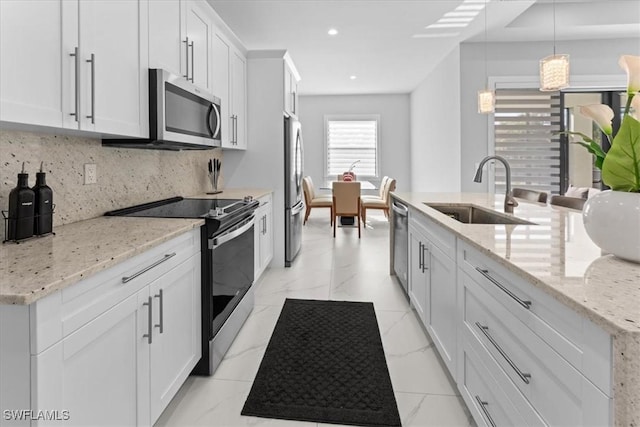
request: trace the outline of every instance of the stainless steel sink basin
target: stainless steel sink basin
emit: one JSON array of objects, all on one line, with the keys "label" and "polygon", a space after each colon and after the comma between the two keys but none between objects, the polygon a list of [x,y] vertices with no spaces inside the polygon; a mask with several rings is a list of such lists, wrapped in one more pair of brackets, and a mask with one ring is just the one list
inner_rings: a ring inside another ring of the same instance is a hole
[{"label": "stainless steel sink basin", "polygon": [[509,224],[536,225],[534,223],[509,215],[493,211],[489,209],[482,208],[478,206],[467,204],[433,203],[423,203],[426,205],[462,223],[469,224]]}]

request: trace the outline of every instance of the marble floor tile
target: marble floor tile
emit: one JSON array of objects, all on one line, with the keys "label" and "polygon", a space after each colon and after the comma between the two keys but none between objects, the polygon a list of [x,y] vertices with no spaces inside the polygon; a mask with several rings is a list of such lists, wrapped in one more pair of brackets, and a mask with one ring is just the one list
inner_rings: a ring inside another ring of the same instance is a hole
[{"label": "marble floor tile", "polygon": [[336,425],[245,417],[240,414],[283,304],[286,298],[325,299],[373,302],[379,326],[388,366],[403,426],[463,426],[474,425],[468,412],[436,351],[399,284],[389,276],[389,225],[380,212],[375,211],[368,216],[369,223],[359,239],[355,228],[338,228],[333,239],[327,212],[313,211],[303,230],[302,249],[291,268],[269,267],[255,286],[256,305],[213,377],[189,377],[156,424],[160,426],[296,426],[305,427]]}]

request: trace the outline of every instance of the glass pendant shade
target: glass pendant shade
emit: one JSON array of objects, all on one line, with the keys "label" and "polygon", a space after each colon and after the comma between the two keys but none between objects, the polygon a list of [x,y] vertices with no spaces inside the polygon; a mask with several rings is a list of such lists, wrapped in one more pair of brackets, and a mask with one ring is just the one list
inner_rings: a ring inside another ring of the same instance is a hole
[{"label": "glass pendant shade", "polygon": [[552,55],[542,59],[540,62],[540,91],[557,91],[569,87],[569,55]]},{"label": "glass pendant shade", "polygon": [[487,89],[478,91],[478,113],[484,114],[493,113],[495,109],[495,95],[494,91]]}]

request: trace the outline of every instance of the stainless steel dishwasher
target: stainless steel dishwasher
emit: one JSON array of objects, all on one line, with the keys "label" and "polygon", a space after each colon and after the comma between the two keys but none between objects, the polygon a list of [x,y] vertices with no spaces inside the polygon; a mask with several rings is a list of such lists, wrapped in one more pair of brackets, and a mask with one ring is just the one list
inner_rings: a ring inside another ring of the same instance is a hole
[{"label": "stainless steel dishwasher", "polygon": [[408,297],[408,207],[394,199],[391,206],[393,210],[394,247],[393,268],[395,274]]}]

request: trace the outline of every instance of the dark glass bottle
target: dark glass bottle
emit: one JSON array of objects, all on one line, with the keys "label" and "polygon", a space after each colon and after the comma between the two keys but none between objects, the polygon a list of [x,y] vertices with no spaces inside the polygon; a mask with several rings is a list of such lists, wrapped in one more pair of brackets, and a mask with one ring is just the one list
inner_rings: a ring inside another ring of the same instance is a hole
[{"label": "dark glass bottle", "polygon": [[46,175],[43,168],[43,163],[41,163],[40,171],[36,173],[36,184],[33,188],[35,196],[35,214],[34,233],[37,235],[47,234],[52,232],[53,194],[52,189],[46,185]]},{"label": "dark glass bottle", "polygon": [[23,162],[22,172],[18,174],[18,182],[16,187],[11,190],[9,197],[9,219],[7,240],[21,240],[33,236],[34,232],[34,205],[35,193],[28,185],[28,175],[24,170],[24,164]]}]

